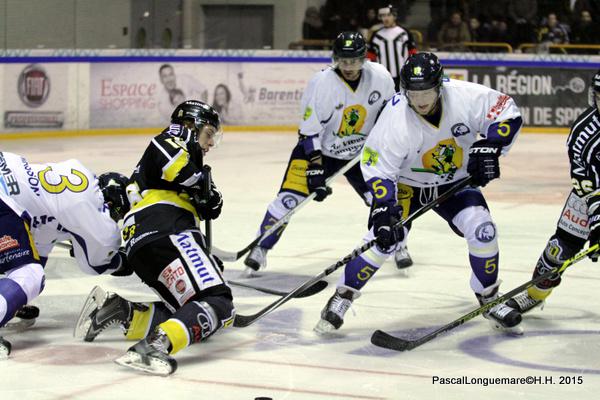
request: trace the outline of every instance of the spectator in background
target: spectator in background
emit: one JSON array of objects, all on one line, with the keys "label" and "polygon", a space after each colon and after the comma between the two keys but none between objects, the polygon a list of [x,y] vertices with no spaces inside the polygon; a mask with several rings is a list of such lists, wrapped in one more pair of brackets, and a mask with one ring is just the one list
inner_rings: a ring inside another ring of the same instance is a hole
[{"label": "spectator in background", "polygon": [[492,42],[503,43],[507,43],[511,44],[514,43],[514,37],[509,28],[508,22],[504,17],[499,19],[493,19],[490,24],[489,40]]},{"label": "spectator in background", "polygon": [[370,41],[372,34],[379,29],[384,26],[378,18],[377,13],[377,9],[373,8],[368,8],[366,11],[363,22],[361,23],[362,29],[360,30],[363,35],[367,41]]},{"label": "spectator in background", "polygon": [[449,20],[444,23],[437,37],[439,45],[447,45],[454,44],[454,46],[448,47],[448,51],[464,51],[467,49],[463,46],[459,44],[463,42],[467,42],[471,41],[471,37],[468,26],[462,19],[460,12],[453,12],[450,16]]},{"label": "spectator in background", "polygon": [[538,41],[541,43],[560,44],[564,44],[569,43],[569,27],[559,21],[555,13],[549,13],[547,17],[543,20],[538,31]]},{"label": "spectator in background", "polygon": [[513,36],[515,41],[510,44],[517,46],[522,43],[532,43],[536,41],[535,28],[537,24],[537,0],[509,0],[508,9],[508,14],[514,24]]},{"label": "spectator in background", "polygon": [[323,21],[320,14],[318,9],[315,7],[308,7],[305,12],[305,17],[303,22],[302,35],[302,39],[327,39],[328,37],[327,33],[324,27]]},{"label": "spectator in background", "polygon": [[588,11],[594,21],[600,21],[600,0],[577,0],[573,3],[572,10],[573,20],[580,20],[582,11]]},{"label": "spectator in background", "polygon": [[[588,10],[583,10],[573,25],[572,36],[572,42],[578,44],[595,44],[599,43],[598,36],[600,32],[592,18],[591,14]],[[577,53],[597,54],[599,50],[589,49],[578,49]]]},{"label": "spectator in background", "polygon": [[471,41],[476,42],[490,42],[490,32],[488,24],[481,24],[480,20],[476,17],[471,17],[469,20],[469,30],[471,37]]}]

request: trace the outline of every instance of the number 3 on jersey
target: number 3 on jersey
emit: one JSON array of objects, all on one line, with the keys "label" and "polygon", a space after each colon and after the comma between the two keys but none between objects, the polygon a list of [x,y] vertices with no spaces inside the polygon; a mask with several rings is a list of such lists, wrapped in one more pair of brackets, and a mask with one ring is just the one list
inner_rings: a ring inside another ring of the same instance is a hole
[{"label": "number 3 on jersey", "polygon": [[77,177],[80,182],[78,183],[73,183],[66,175],[59,175],[61,179],[59,183],[55,184],[48,182],[45,174],[52,170],[52,166],[48,166],[47,168],[38,172],[38,178],[43,188],[48,192],[54,194],[58,194],[66,190],[77,193],[85,191],[89,185],[89,181],[85,174],[75,169],[71,169],[71,174]]}]

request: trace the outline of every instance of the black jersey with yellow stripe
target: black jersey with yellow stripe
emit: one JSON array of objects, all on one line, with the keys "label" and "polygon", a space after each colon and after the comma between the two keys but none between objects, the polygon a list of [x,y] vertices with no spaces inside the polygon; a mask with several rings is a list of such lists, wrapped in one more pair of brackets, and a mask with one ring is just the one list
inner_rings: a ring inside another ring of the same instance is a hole
[{"label": "black jersey with yellow stripe", "polygon": [[200,193],[202,182],[201,166],[194,162],[188,151],[190,141],[195,140],[195,135],[187,128],[178,124],[172,124],[159,135],[153,138],[136,167],[127,188],[127,192],[132,208],[125,217],[122,233],[127,253],[133,253],[146,244],[161,237],[189,229],[199,229],[199,217],[188,193],[195,192]]}]

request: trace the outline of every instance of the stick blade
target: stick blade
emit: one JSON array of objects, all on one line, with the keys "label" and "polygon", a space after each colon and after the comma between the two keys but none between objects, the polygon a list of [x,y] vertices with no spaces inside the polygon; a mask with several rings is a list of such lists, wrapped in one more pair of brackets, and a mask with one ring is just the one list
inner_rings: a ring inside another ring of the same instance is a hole
[{"label": "stick blade", "polygon": [[297,298],[302,298],[311,296],[316,294],[320,292],[325,289],[328,285],[328,282],[324,281],[325,280],[320,280],[313,285],[307,288],[295,296]]},{"label": "stick blade", "polygon": [[376,346],[388,349],[399,351],[404,351],[411,350],[413,347],[412,342],[404,339],[393,336],[385,332],[380,330],[376,330],[371,337],[371,343]]}]

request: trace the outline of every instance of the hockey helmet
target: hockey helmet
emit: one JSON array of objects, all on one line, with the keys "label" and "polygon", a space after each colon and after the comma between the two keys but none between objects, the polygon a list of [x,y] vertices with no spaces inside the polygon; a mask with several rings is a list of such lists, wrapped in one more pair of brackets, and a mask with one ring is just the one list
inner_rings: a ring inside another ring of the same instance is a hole
[{"label": "hockey helmet", "polygon": [[423,52],[415,54],[409,57],[404,64],[400,73],[400,82],[408,100],[410,106],[418,113],[422,115],[426,115],[430,113],[435,109],[441,94],[441,90],[443,79],[443,68],[436,55],[432,53]]},{"label": "hockey helmet", "polygon": [[126,189],[129,179],[125,176],[117,172],[109,172],[101,174],[98,178],[98,183],[106,204],[108,205],[111,217],[114,221],[118,221],[123,218],[130,208],[130,204],[126,193]]},{"label": "hockey helmet", "polygon": [[187,120],[192,121],[197,130],[201,130],[202,126],[207,125],[207,124],[212,126],[219,132],[221,125],[219,114],[210,106],[202,101],[194,100],[187,100],[177,106],[171,116],[171,122],[182,124]]},{"label": "hockey helmet", "polygon": [[400,79],[403,90],[417,91],[438,88],[442,85],[443,77],[443,68],[438,58],[435,54],[426,52],[417,53],[409,57],[404,64],[401,70]]},{"label": "hockey helmet", "polygon": [[391,4],[388,4],[387,6],[379,8],[378,11],[378,16],[380,19],[384,16],[390,14],[394,16],[395,17],[397,17],[398,13],[398,9]]},{"label": "hockey helmet", "polygon": [[[192,122],[195,129],[192,129],[192,136],[188,142],[188,150],[194,159],[207,152],[210,147],[217,146],[222,138],[221,122],[218,112],[212,107],[202,101],[194,100],[187,100],[176,107],[171,116],[171,122],[184,125],[186,121]],[[207,135],[202,135],[204,131]]]},{"label": "hockey helmet", "polygon": [[347,31],[340,33],[333,43],[333,59],[334,67],[340,70],[345,79],[354,80],[360,76],[359,72],[362,68],[364,63],[367,50],[367,45],[363,36],[358,32]]}]

